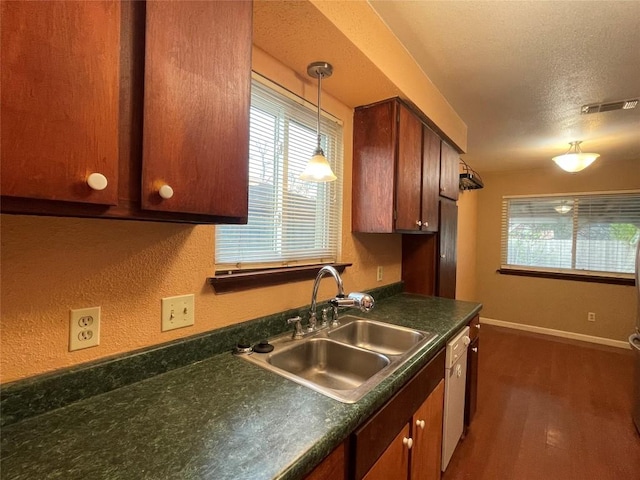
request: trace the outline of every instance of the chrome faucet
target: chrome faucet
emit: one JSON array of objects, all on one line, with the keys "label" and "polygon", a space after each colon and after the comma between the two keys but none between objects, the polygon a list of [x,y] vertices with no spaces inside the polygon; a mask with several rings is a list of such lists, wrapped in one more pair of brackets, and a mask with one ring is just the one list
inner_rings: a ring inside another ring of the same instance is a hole
[{"label": "chrome faucet", "polygon": [[[324,266],[319,270],[314,282],[311,299],[310,316],[307,328],[308,332],[316,331],[317,321],[317,293],[320,281],[326,274],[330,274],[335,279],[338,289],[337,295],[329,301],[333,308],[333,316],[331,326],[335,326],[339,325],[338,318],[338,308],[343,307],[359,307],[361,311],[366,312],[370,311],[374,305],[374,299],[369,295],[364,293],[354,292],[345,297],[343,285],[343,282],[337,270],[331,266]],[[323,311],[323,320],[322,327],[327,327],[327,316]]]}]

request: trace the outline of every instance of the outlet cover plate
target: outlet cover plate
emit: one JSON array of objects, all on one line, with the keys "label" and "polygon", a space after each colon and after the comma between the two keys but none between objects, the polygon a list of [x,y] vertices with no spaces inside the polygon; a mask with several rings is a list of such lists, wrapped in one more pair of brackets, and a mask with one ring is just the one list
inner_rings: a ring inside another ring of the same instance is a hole
[{"label": "outlet cover plate", "polygon": [[73,351],[100,345],[100,323],[101,307],[94,307],[79,309],[70,309],[69,351]]},{"label": "outlet cover plate", "polygon": [[162,298],[162,306],[161,310],[162,324],[162,332],[194,325],[194,294],[169,297]]}]

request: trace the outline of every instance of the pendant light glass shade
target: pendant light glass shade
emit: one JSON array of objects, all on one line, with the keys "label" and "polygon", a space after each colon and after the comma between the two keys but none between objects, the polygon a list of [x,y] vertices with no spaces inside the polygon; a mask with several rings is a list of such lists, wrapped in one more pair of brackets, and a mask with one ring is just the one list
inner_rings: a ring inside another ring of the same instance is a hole
[{"label": "pendant light glass shade", "polygon": [[308,162],[300,177],[303,180],[315,182],[329,182],[337,179],[336,175],[334,174],[328,161],[325,157],[322,149],[317,149],[314,154]]},{"label": "pendant light glass shade", "polygon": [[299,178],[306,181],[315,182],[326,182],[335,181],[337,178],[333,172],[329,163],[325,156],[321,146],[320,120],[321,110],[321,84],[322,78],[331,76],[332,72],[332,67],[329,63],[323,62],[315,62],[308,65],[307,70],[308,75],[318,79],[317,130],[317,145],[313,155]]},{"label": "pendant light glass shade", "polygon": [[567,153],[551,158],[559,167],[568,172],[573,173],[578,172],[586,168],[594,162],[600,155],[596,153],[583,153],[580,148],[581,141],[570,142],[570,148]]}]

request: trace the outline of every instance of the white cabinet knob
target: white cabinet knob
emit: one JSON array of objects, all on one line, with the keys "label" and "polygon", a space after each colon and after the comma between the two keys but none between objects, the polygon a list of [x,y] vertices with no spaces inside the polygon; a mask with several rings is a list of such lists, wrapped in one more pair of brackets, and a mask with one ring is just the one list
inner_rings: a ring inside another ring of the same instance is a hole
[{"label": "white cabinet knob", "polygon": [[478,352],[478,348],[476,347],[472,347],[472,351],[476,353]]},{"label": "white cabinet knob", "polygon": [[425,421],[423,420],[416,420],[416,426],[421,427],[419,428],[424,429],[425,427]]},{"label": "white cabinet knob", "polygon": [[441,254],[441,258],[444,259],[446,258],[446,256],[443,252],[443,254]]},{"label": "white cabinet knob", "polygon": [[417,226],[420,227],[422,226],[422,222],[421,220],[417,220],[416,223]]},{"label": "white cabinet knob", "polygon": [[462,340],[463,340],[464,345],[467,346],[471,343],[470,337],[466,336],[464,336]]},{"label": "white cabinet knob", "polygon": [[427,227],[428,227],[428,223],[427,221],[423,221],[422,224],[422,226]]},{"label": "white cabinet knob", "polygon": [[158,193],[161,198],[165,199],[169,199],[173,197],[174,192],[171,186],[164,184],[159,188]]},{"label": "white cabinet knob", "polygon": [[408,449],[411,449],[413,445],[413,442],[412,438],[403,437],[403,445],[407,446]]},{"label": "white cabinet knob", "polygon": [[99,191],[103,190],[107,187],[108,183],[107,178],[103,174],[97,173],[91,173],[87,178],[87,183],[90,188],[94,190]]}]

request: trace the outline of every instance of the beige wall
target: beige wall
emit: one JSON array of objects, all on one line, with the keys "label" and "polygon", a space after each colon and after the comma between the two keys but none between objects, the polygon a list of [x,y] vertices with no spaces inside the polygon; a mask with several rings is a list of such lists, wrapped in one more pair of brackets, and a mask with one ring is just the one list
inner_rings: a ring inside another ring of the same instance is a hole
[{"label": "beige wall", "polygon": [[457,259],[456,282],[456,299],[470,301],[478,301],[476,276],[477,250],[477,224],[478,196],[479,192],[476,190],[460,191],[458,203]]},{"label": "beige wall", "polygon": [[[625,341],[635,325],[635,306],[636,298],[634,287],[572,281],[503,275],[495,272],[500,266],[500,229],[501,201],[503,195],[543,194],[573,192],[585,192],[636,189],[640,188],[640,160],[615,162],[601,159],[592,166],[577,174],[569,174],[561,171],[549,161],[549,168],[527,171],[483,174],[485,188],[478,195],[477,264],[477,282],[478,300],[484,304],[482,316],[494,319]],[[596,322],[587,322],[587,312],[596,312]]]},{"label": "beige wall", "polygon": [[[307,281],[217,296],[205,281],[214,271],[214,227],[96,219],[54,218],[2,215],[0,353],[0,382],[6,382],[203,332],[309,303],[312,283]],[[354,235],[350,234],[351,216],[352,110],[326,95],[323,99],[323,107],[344,122],[345,170],[343,174],[344,187],[342,261],[354,263],[343,275],[345,289],[350,291],[370,288],[399,281],[401,266],[401,241],[398,235]],[[68,352],[69,309],[102,306],[101,344],[97,347],[73,352]],[[168,332],[160,332],[160,301],[161,297],[195,293],[195,326]],[[259,50],[254,50],[254,69],[294,92],[315,103],[316,87]],[[319,296],[324,299],[336,293],[333,281],[327,280],[322,283]],[[383,282],[376,282],[376,268],[379,264],[385,268]]]}]

